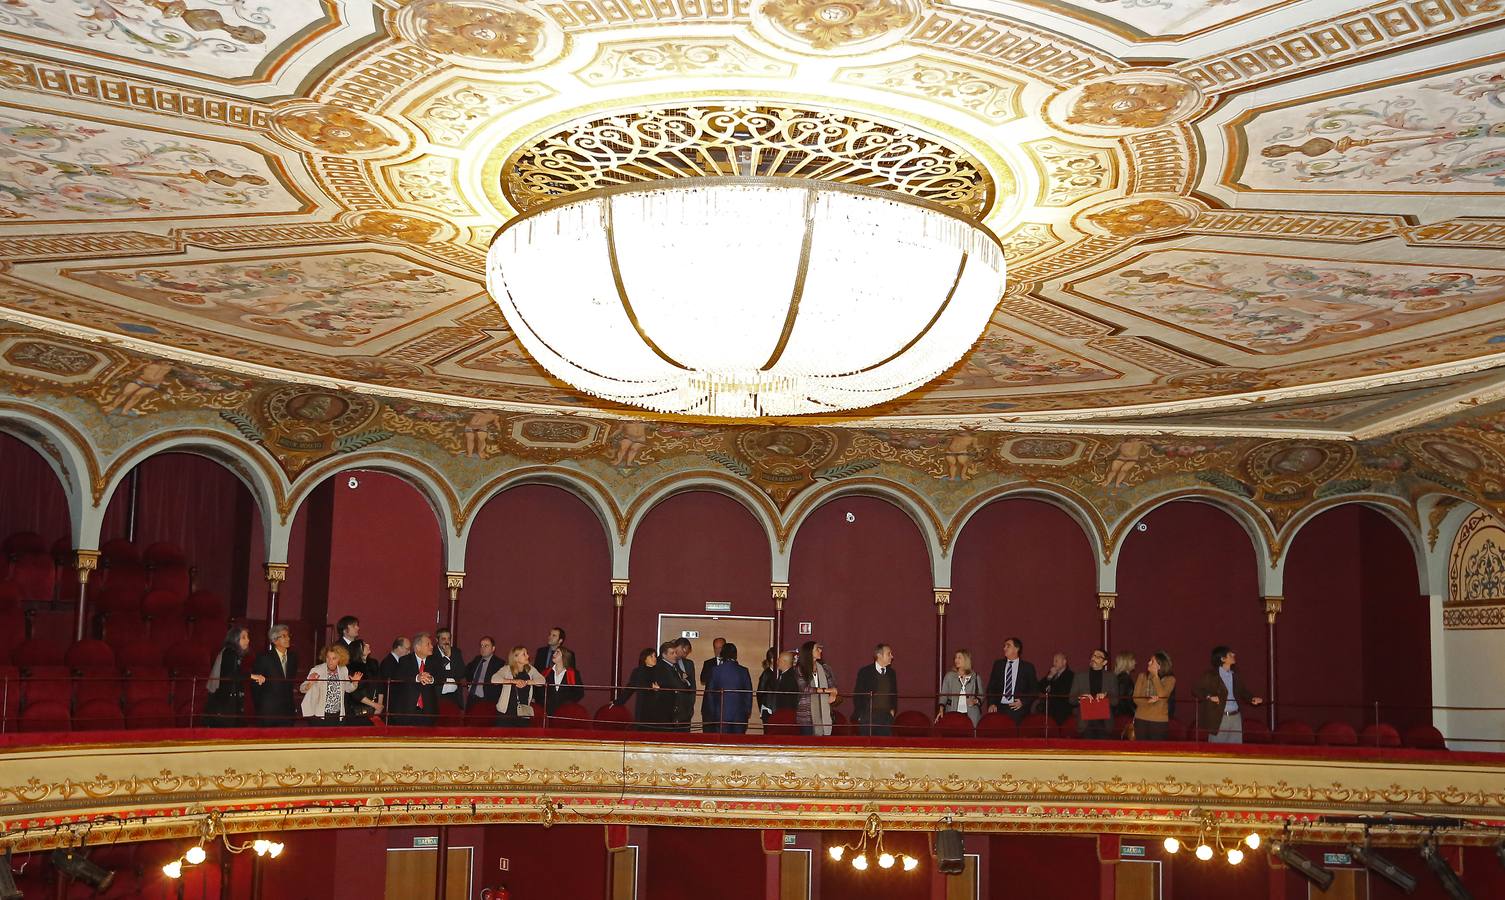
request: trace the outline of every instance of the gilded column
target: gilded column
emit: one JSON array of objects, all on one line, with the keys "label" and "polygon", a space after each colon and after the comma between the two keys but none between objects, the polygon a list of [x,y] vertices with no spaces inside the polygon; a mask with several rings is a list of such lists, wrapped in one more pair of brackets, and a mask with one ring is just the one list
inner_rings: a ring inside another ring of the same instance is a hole
[{"label": "gilded column", "polygon": [[81,549],[75,551],[75,564],[79,586],[79,591],[75,632],[75,640],[83,640],[85,636],[87,618],[86,614],[87,602],[87,586],[90,576],[97,568],[101,554],[99,550],[85,550]]},{"label": "gilded column", "polygon": [[1102,592],[1098,593],[1099,608],[1102,618],[1102,648],[1111,660],[1110,644],[1111,640],[1111,614],[1116,606],[1117,593]]},{"label": "gilded column", "polygon": [[937,675],[935,683],[939,685],[944,679],[946,671],[949,667],[946,655],[947,644],[946,615],[951,596],[951,589],[941,589],[937,588],[932,595],[936,613],[936,641],[937,653],[936,657]]},{"label": "gilded column", "polygon": [[1276,713],[1277,681],[1277,619],[1283,607],[1283,597],[1263,597],[1263,603],[1267,624],[1267,685],[1266,704],[1268,725],[1273,730],[1277,724]]},{"label": "gilded column", "polygon": [[269,562],[264,565],[265,578],[268,589],[268,604],[267,623],[268,627],[277,624],[277,601],[281,586],[286,581],[289,565],[288,563],[275,563]]},{"label": "gilded column", "polygon": [[789,583],[784,582],[771,582],[771,594],[775,607],[775,616],[773,642],[776,654],[782,653],[782,637],[784,630],[784,606],[788,596]]},{"label": "gilded column", "polygon": [[613,603],[613,635],[611,672],[614,686],[620,688],[623,682],[621,671],[621,653],[624,619],[624,607],[629,585],[629,579],[612,579],[610,584]]},{"label": "gilded column", "polygon": [[448,618],[448,627],[457,646],[459,645],[458,630],[458,599],[464,584],[465,573],[461,571],[447,571],[445,575],[445,585],[448,592],[449,601]]}]

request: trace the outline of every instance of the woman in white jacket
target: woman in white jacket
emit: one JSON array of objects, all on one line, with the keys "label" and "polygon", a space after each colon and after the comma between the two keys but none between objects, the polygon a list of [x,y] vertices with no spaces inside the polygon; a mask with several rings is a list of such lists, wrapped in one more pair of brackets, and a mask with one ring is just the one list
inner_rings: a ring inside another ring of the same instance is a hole
[{"label": "woman in white jacket", "polygon": [[345,695],[354,692],[362,676],[361,672],[349,673],[347,668],[349,660],[348,650],[339,641],[323,650],[324,664],[312,668],[298,689],[303,695],[301,710],[304,718],[317,725],[341,725],[345,716]]}]

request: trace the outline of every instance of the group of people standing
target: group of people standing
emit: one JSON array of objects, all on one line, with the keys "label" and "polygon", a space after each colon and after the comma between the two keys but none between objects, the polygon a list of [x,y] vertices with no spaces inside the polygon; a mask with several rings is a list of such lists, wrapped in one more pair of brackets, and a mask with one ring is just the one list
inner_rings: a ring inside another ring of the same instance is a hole
[{"label": "group of people standing", "polygon": [[[287,626],[274,624],[268,633],[269,646],[246,666],[251,640],[246,627],[231,627],[210,672],[207,717],[215,725],[245,724],[245,692],[249,689],[257,725],[286,726],[300,718],[317,725],[368,724],[381,715],[398,725],[432,725],[445,702],[466,709],[482,703],[495,709],[494,724],[505,728],[530,725],[537,704],[549,715],[584,698],[584,685],[562,626],[551,629],[547,643],[533,652],[518,644],[503,657],[490,635],[480,638],[477,655],[467,662],[456,652],[449,629],[397,638],[381,662],[373,661],[356,617],[346,616],[337,623],[338,638],[320,652],[321,661],[305,672],[300,669]],[[834,708],[844,699],[819,641],[807,641],[796,651],[766,650],[756,686],[735,645],[717,637],[712,643],[713,655],[695,669],[692,641],[683,637],[641,650],[627,683],[611,700],[611,706],[631,706],[639,729],[689,732],[699,698],[701,727],[705,733],[745,734],[756,703],[763,720],[790,709],[802,734],[831,735]],[[1020,722],[1029,714],[1045,714],[1061,725],[1074,717],[1081,737],[1165,740],[1175,714],[1177,678],[1168,652],[1154,652],[1141,673],[1133,653],[1119,652],[1111,665],[1104,649],[1092,650],[1086,670],[1072,671],[1065,653],[1057,651],[1044,677],[1023,657],[1024,641],[1010,636],[983,683],[969,650],[958,649],[939,687],[935,714],[964,713],[976,725],[985,713],[999,713]],[[1263,703],[1238,679],[1234,650],[1219,645],[1193,688],[1197,728],[1215,742],[1242,742],[1241,705]],[[880,642],[853,680],[851,721],[862,735],[889,735],[901,698],[892,645]]]}]

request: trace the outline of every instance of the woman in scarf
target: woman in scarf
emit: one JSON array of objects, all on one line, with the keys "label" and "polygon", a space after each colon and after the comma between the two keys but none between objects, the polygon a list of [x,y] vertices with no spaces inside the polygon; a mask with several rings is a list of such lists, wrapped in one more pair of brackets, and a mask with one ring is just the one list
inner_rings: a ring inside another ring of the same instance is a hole
[{"label": "woman in scarf", "polygon": [[230,727],[249,724],[245,719],[245,688],[247,677],[258,685],[265,682],[265,677],[260,675],[243,676],[240,669],[250,647],[249,630],[237,625],[229,628],[219,653],[212,667],[207,687],[209,694],[206,705],[206,717],[211,727]]},{"label": "woman in scarf", "polygon": [[662,730],[662,726],[669,721],[672,710],[672,695],[661,691],[655,672],[658,660],[657,653],[651,646],[640,651],[638,664],[630,675],[628,684],[612,701],[612,706],[623,706],[636,694],[635,719],[639,730]]},{"label": "woman in scarf", "polygon": [[526,727],[532,723],[533,710],[531,705],[535,698],[535,690],[544,687],[545,681],[544,676],[530,664],[528,648],[519,644],[510,651],[506,665],[495,672],[490,679],[491,683],[502,685],[497,705],[496,725],[503,727]]},{"label": "woman in scarf", "polygon": [[797,679],[800,693],[796,715],[801,734],[827,736],[832,733],[831,706],[837,701],[838,692],[834,685],[834,678],[829,667],[822,661],[823,645],[814,641],[807,641],[801,648],[797,670]]}]

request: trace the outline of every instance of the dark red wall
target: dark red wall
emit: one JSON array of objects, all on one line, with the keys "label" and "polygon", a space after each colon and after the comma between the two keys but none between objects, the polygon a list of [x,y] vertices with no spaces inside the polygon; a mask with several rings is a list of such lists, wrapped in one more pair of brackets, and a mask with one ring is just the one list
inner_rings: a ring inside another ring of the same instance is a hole
[{"label": "dark red wall", "polygon": [[[639,649],[657,645],[658,613],[704,614],[706,600],[732,602],[732,616],[774,616],[771,594],[771,561],[767,535],[752,514],[736,500],[715,492],[695,491],[673,495],[651,509],[635,531],[629,562],[630,585],[624,613],[623,664],[625,678]],[[766,648],[739,648],[744,662],[755,668]],[[693,658],[700,662],[710,654],[709,646],[695,648]]]},{"label": "dark red wall", "polygon": [[1099,862],[1096,836],[1066,837],[1031,835],[993,836],[989,845],[991,883],[983,887],[982,895],[990,897],[1031,896],[1093,900],[1100,896],[1101,867]]},{"label": "dark red wall", "polygon": [[[1110,655],[1124,649],[1135,653],[1141,671],[1150,654],[1162,648],[1171,654],[1182,694],[1209,665],[1211,648],[1224,643],[1237,651],[1240,676],[1252,691],[1261,696],[1266,692],[1265,618],[1257,581],[1256,558],[1250,537],[1228,513],[1205,503],[1178,501],[1154,509],[1142,519],[1147,530],[1131,529],[1126,536],[1117,574],[1118,598],[1112,618],[1112,646]],[[1189,718],[1194,710],[1188,703],[1179,703],[1179,718]]]},{"label": "dark red wall", "polygon": [[1377,713],[1381,721],[1388,721],[1403,729],[1419,724],[1431,724],[1430,635],[1428,600],[1422,597],[1411,545],[1397,527],[1377,511],[1364,508],[1360,526],[1363,550],[1362,574],[1363,604],[1359,621],[1362,628],[1364,704],[1371,718]]},{"label": "dark red wall", "polygon": [[16,532],[26,531],[38,533],[49,542],[70,534],[70,520],[66,497],[57,476],[43,457],[24,442],[8,434],[0,433],[0,539]]},{"label": "dark red wall", "polygon": [[685,897],[702,894],[722,900],[764,900],[767,871],[767,858],[762,848],[761,831],[753,829],[708,829],[651,827],[644,830],[646,839],[640,849],[639,863],[642,874],[639,896],[645,899]]},{"label": "dark red wall", "polygon": [[[548,829],[532,825],[486,826],[481,870],[487,886],[506,884],[513,900],[564,900],[568,898],[604,898],[608,895],[606,834],[603,825],[556,825]],[[511,869],[506,873],[498,873],[498,859],[508,857]],[[368,895],[350,900],[365,900],[373,895]]]},{"label": "dark red wall", "polygon": [[601,521],[583,501],[561,488],[543,485],[523,485],[504,491],[482,507],[470,534],[465,565],[466,583],[461,595],[459,636],[467,658],[477,655],[479,637],[490,633],[504,653],[518,643],[532,651],[546,642],[551,626],[563,625],[583,676],[591,683],[609,683],[613,605],[610,593],[610,551]]},{"label": "dark red wall", "polygon": [[1049,669],[1054,652],[1063,650],[1074,667],[1085,665],[1088,650],[1100,632],[1095,566],[1091,546],[1080,525],[1059,507],[1030,498],[995,501],[977,512],[965,525],[953,548],[951,603],[948,609],[948,654],[963,647],[972,650],[975,668],[986,676],[992,661],[1001,657],[1003,641],[1013,635],[1025,642],[1025,655],[1042,673]]},{"label": "dark red wall", "polygon": [[[872,662],[872,646],[881,641],[893,645],[901,695],[934,694],[936,689],[934,588],[926,546],[917,525],[901,509],[880,498],[853,496],[834,500],[813,511],[795,534],[791,558],[789,599],[785,609],[784,647],[797,647],[808,638],[797,633],[798,622],[809,621],[813,626],[813,638],[825,644],[825,660],[832,667],[838,689],[851,690],[857,669]],[[934,700],[901,699],[900,708],[934,711]],[[844,518],[849,511],[856,519],[850,523]]]}]

